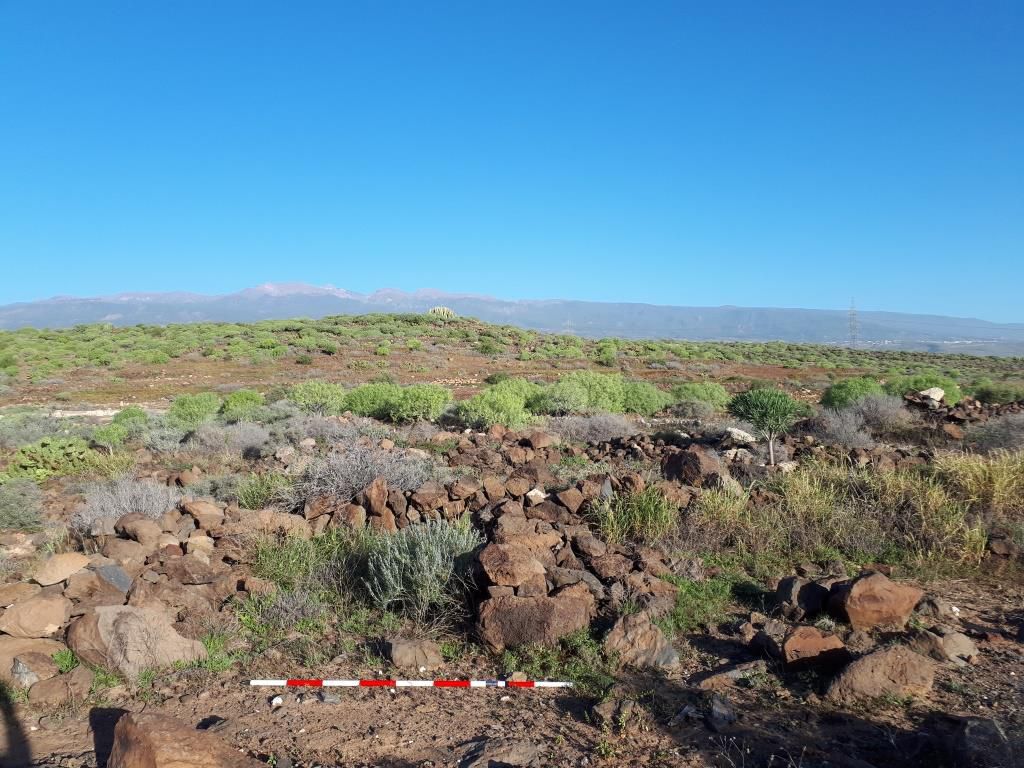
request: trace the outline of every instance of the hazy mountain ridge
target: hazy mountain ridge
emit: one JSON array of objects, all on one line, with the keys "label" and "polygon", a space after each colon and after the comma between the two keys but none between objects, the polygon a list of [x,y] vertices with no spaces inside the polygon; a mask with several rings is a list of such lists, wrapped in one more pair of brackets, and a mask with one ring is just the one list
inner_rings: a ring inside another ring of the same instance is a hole
[{"label": "hazy mountain ridge", "polygon": [[[693,307],[568,300],[504,300],[481,295],[448,293],[431,289],[408,292],[388,288],[364,295],[335,287],[291,283],[266,284],[224,295],[208,295],[185,292],[133,292],[93,298],[60,297],[0,306],[0,329],[67,327],[77,324],[107,322],[117,325],[181,323],[207,321],[246,322],[259,320],[377,312],[422,312],[439,303],[451,307],[457,314],[544,331],[572,333],[587,337],[672,338],[699,340],[779,341],[836,344],[849,343],[848,313],[844,310],[737,307]],[[866,346],[968,353],[1024,356],[1024,323],[1002,324],[977,319],[901,313],[859,311],[859,340]]]}]

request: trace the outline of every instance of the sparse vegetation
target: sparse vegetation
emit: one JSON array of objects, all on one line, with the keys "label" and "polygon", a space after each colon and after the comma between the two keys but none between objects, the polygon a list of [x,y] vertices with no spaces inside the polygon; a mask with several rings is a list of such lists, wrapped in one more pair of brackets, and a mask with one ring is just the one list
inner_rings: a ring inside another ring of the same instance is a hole
[{"label": "sparse vegetation", "polygon": [[92,483],[86,487],[83,502],[71,519],[72,527],[79,531],[88,531],[93,522],[102,518],[118,518],[130,513],[136,513],[151,518],[158,518],[177,504],[181,497],[180,490],[148,480],[136,479],[130,476],[123,476],[103,483]]},{"label": "sparse vegetation", "polygon": [[0,530],[36,531],[42,527],[42,492],[36,483],[28,479],[21,478],[12,480],[0,486]]}]

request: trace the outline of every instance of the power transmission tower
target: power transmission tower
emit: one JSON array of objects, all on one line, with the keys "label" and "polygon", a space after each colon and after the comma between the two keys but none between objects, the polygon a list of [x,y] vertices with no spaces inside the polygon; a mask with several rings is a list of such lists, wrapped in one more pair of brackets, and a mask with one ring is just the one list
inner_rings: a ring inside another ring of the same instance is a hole
[{"label": "power transmission tower", "polygon": [[852,348],[857,348],[859,339],[859,322],[854,299],[852,297],[848,313],[849,346]]}]

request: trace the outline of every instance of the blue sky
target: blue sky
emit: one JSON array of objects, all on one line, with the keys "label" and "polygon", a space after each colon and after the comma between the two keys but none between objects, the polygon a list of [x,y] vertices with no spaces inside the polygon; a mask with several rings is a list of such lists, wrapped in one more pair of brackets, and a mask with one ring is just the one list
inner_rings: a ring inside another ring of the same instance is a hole
[{"label": "blue sky", "polygon": [[431,287],[517,298],[561,297],[695,305],[801,306],[901,310],[1023,321],[1021,277],[1024,252],[1024,2],[898,2],[489,2],[276,2],[0,0],[0,302],[135,290],[223,292],[269,281],[303,281],[358,290]]}]

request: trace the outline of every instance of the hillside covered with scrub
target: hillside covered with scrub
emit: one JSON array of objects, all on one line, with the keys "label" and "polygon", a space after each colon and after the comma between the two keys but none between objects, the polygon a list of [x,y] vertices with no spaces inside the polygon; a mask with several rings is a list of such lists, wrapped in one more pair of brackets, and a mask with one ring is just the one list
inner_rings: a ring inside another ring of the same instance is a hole
[{"label": "hillside covered with scrub", "polygon": [[[0,334],[0,693],[8,715],[0,753],[59,766],[129,765],[131,755],[174,754],[183,743],[228,765],[786,766],[790,768],[1005,767],[1024,747],[1024,360],[855,350],[805,345],[580,339],[482,323],[438,309],[421,315],[374,315],[256,323],[20,330]],[[279,678],[564,680],[572,689],[248,688],[247,680]]]}]

